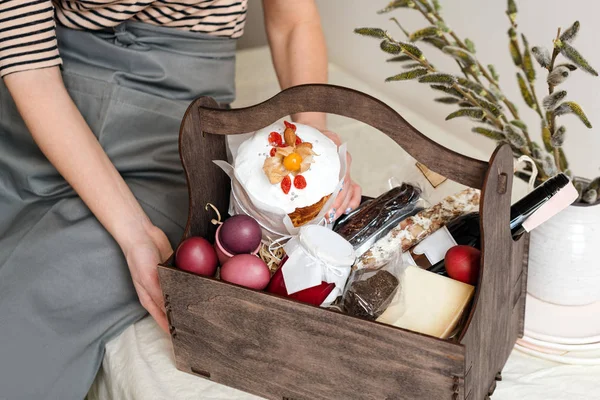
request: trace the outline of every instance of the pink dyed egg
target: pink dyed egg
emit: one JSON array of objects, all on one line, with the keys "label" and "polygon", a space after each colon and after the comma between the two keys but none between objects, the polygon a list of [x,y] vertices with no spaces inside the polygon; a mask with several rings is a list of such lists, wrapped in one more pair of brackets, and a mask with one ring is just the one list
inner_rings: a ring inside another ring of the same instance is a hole
[{"label": "pink dyed egg", "polygon": [[248,254],[241,254],[233,257],[226,262],[222,267],[220,273],[221,280],[253,289],[262,290],[268,285],[271,275],[266,263],[256,256]]}]

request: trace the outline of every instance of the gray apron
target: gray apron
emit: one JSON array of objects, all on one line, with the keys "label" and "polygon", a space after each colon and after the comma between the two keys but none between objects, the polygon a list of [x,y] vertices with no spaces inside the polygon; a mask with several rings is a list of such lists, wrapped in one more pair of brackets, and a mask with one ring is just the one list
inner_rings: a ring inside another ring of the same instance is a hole
[{"label": "gray apron", "polygon": [[[64,400],[84,398],[102,361],[105,343],[146,314],[139,302],[123,255],[118,245],[39,150],[25,126],[5,86],[0,81],[0,400],[51,399]],[[128,22],[112,30],[93,33],[57,27],[59,47],[64,62],[63,75],[68,91],[102,146],[154,223],[165,231],[174,247],[180,238],[187,216],[187,189],[178,154],[178,131],[186,108],[194,98],[207,94],[222,103],[230,103],[234,97],[235,40]]]}]

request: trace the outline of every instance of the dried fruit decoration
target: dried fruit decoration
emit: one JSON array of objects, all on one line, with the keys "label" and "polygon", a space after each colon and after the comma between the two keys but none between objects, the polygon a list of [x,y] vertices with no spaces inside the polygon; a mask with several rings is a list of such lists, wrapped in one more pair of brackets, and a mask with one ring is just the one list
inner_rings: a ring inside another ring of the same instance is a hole
[{"label": "dried fruit decoration", "polygon": [[[312,148],[312,144],[308,142],[302,142],[298,143],[297,136],[295,133],[296,126],[284,120],[285,127],[283,138],[283,146],[275,148],[275,152],[271,151],[271,156],[266,159],[263,165],[263,170],[267,176],[271,184],[276,184],[281,183],[291,173],[294,177],[306,171],[310,168],[310,164],[314,162],[313,157],[315,154]],[[273,133],[269,137],[269,143],[274,144],[277,140]],[[291,178],[290,180],[290,188],[291,186]]]},{"label": "dried fruit decoration", "polygon": [[287,195],[290,191],[292,183],[291,179],[289,176],[285,176],[281,183],[281,188],[285,195],[286,194]]},{"label": "dried fruit decoration", "polygon": [[284,126],[285,124],[286,130],[288,128],[293,130],[293,132],[296,132],[296,125],[289,122],[288,121],[284,121]]},{"label": "dried fruit decoration", "polygon": [[293,184],[294,182],[294,187],[298,189],[302,189],[306,188],[307,184],[305,177],[301,175],[297,175],[294,179]]},{"label": "dried fruit decoration", "polygon": [[278,132],[271,132],[269,135],[268,140],[270,145],[277,147],[283,147],[283,140],[281,136]]},{"label": "dried fruit decoration", "polygon": [[288,170],[294,172],[299,171],[301,167],[302,159],[300,155],[295,152],[292,153],[284,157],[283,162],[284,167]]}]

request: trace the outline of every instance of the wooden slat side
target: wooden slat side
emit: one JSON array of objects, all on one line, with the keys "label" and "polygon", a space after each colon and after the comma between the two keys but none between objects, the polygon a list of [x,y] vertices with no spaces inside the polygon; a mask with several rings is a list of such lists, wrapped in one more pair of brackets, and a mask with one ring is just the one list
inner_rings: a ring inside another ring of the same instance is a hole
[{"label": "wooden slat side", "polygon": [[522,256],[520,260],[516,258],[515,262],[522,266],[521,287],[521,301],[518,306],[518,319],[517,334],[518,338],[522,338],[524,333],[525,314],[526,306],[527,287],[528,269],[529,248],[530,238],[528,234],[519,244],[522,249]]},{"label": "wooden slat side", "polygon": [[169,297],[170,319],[175,328],[173,339],[178,368],[190,372],[192,368],[210,374],[211,380],[271,399],[291,398],[296,400],[305,399],[452,399],[456,390],[464,397],[464,346],[381,324],[367,321],[214,280],[192,275],[172,268],[160,267],[159,274],[163,290]]},{"label": "wooden slat side", "polygon": [[282,91],[264,102],[251,107],[226,110],[203,106],[197,103],[197,109],[205,131],[217,134],[235,134],[254,131],[269,125],[281,118],[296,113],[313,111],[341,115],[363,122],[378,129],[392,138],[413,157],[433,171],[452,180],[474,188],[481,188],[487,167],[486,162],[467,157],[446,148],[428,138],[411,125],[395,111],[384,103],[364,93],[348,88],[324,84],[306,84],[292,87]]},{"label": "wooden slat side", "polygon": [[461,341],[466,347],[466,366],[472,370],[464,383],[467,391],[472,390],[472,399],[483,399],[493,385],[496,373],[502,370],[514,344],[515,329],[512,325],[512,291],[513,287],[512,244],[509,226],[513,160],[510,147],[506,145],[496,150],[490,161],[490,166],[482,192],[481,208],[482,256],[481,270],[472,317],[467,330]]},{"label": "wooden slat side", "polygon": [[209,221],[214,217],[213,210],[205,211],[206,203],[212,203],[222,212],[226,212],[229,204],[230,182],[229,177],[212,161],[217,160],[226,160],[226,145],[224,136],[203,133],[203,124],[197,111],[199,105],[210,107],[219,107],[213,99],[206,97],[202,97],[190,105],[184,116],[180,129],[179,146],[181,159],[188,183],[189,197],[189,208],[187,225],[183,238],[193,235],[212,238],[217,228]]}]

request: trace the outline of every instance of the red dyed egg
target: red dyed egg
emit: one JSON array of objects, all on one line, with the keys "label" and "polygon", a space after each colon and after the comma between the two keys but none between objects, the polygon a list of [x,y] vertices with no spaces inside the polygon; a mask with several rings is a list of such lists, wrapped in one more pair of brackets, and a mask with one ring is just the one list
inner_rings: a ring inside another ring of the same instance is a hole
[{"label": "red dyed egg", "polygon": [[213,276],[216,270],[218,263],[217,255],[211,243],[202,237],[190,237],[180,244],[176,252],[176,264],[178,268],[195,274],[207,276]]},{"label": "red dyed egg", "polygon": [[450,277],[457,280],[468,284],[475,285],[477,284],[479,275],[481,254],[480,250],[470,246],[462,245],[452,247],[448,250],[445,256],[445,267]]}]

